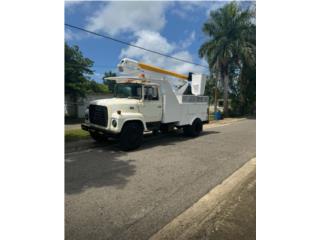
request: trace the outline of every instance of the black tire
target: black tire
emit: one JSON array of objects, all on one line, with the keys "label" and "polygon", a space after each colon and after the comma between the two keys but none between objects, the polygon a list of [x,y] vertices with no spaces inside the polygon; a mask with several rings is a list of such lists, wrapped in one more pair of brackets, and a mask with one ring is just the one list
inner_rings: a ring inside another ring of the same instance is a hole
[{"label": "black tire", "polygon": [[92,139],[93,139],[97,142],[107,142],[108,138],[108,137],[103,134],[96,132],[91,132],[90,130],[90,135]]},{"label": "black tire", "polygon": [[195,119],[193,123],[192,124],[192,125],[185,126],[183,129],[185,135],[191,137],[195,137],[199,136],[203,129],[203,125],[201,120],[199,119]]},{"label": "black tire", "polygon": [[120,136],[120,148],[126,151],[137,149],[142,144],[143,136],[143,129],[141,125],[137,123],[128,123],[123,126]]}]

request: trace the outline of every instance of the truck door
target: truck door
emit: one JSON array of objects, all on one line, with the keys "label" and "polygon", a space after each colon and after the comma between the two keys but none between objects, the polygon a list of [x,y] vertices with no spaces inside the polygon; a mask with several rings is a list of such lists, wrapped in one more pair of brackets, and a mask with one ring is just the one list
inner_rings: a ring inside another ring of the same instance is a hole
[{"label": "truck door", "polygon": [[162,103],[161,98],[159,94],[159,87],[155,85],[145,85],[144,88],[144,98],[143,103],[141,107],[141,112],[143,113],[145,121],[146,122],[150,123],[151,122],[160,122],[162,118]]}]

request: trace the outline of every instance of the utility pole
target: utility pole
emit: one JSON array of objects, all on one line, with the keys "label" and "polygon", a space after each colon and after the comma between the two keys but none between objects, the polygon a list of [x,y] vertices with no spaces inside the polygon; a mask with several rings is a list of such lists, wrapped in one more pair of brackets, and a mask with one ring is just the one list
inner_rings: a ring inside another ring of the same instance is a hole
[{"label": "utility pole", "polygon": [[217,88],[217,82],[216,80],[216,84],[214,88],[214,112],[217,112],[217,93],[218,95]]},{"label": "utility pole", "polygon": [[[215,81],[214,94],[213,92],[214,96],[214,112],[217,112],[217,101],[218,95],[217,97],[218,93],[218,81],[220,77],[220,73],[218,68],[217,74],[215,74],[216,76]],[[214,72],[214,67],[213,70]]]}]

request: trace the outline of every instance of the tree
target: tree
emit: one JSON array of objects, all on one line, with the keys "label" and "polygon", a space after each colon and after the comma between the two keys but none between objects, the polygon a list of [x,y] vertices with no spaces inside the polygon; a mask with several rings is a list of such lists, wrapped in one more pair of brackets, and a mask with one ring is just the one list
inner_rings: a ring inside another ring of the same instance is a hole
[{"label": "tree", "polygon": [[241,10],[240,6],[235,2],[232,2],[215,11],[212,11],[209,18],[203,27],[203,32],[210,38],[200,47],[199,52],[200,57],[205,57],[209,65],[212,72],[217,72],[219,79],[223,84],[224,113],[227,117],[228,114],[229,84],[232,64],[236,64],[241,74],[242,67],[245,62],[248,65],[255,61],[255,36],[252,37],[253,32],[255,35],[255,27],[252,20],[254,14],[249,10]]},{"label": "tree", "polygon": [[72,103],[73,112],[77,113],[77,105],[79,98],[86,98],[87,94],[94,93],[103,93],[105,94],[109,92],[108,87],[104,84],[98,83],[90,79],[90,77],[93,73],[92,67],[94,62],[91,59],[84,57],[78,46],[70,46],[65,42],[65,95],[69,96],[73,104]]},{"label": "tree", "polygon": [[93,74],[93,72],[90,68],[92,67],[94,62],[91,59],[84,57],[78,46],[70,46],[65,42],[65,94],[70,96],[75,101],[80,97],[85,97],[89,90],[90,86],[89,76]]},{"label": "tree", "polygon": [[95,82],[96,81],[90,81],[90,83],[89,88],[90,88],[88,92],[91,93],[104,93],[106,94],[110,92],[107,85]]},{"label": "tree", "polygon": [[104,78],[111,77],[115,77],[116,75],[116,73],[114,73],[111,71],[107,72],[105,72],[103,78],[103,83],[108,86],[108,89],[111,90],[109,91],[113,93],[114,91],[114,87],[116,83],[114,80],[107,80]]}]

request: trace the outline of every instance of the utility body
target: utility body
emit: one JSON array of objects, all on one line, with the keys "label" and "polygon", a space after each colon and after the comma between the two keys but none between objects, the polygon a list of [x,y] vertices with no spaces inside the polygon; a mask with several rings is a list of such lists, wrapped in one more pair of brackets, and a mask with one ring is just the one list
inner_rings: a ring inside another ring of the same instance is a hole
[{"label": "utility body", "polygon": [[98,141],[105,141],[110,137],[114,137],[119,138],[121,147],[125,150],[131,150],[137,148],[141,145],[143,137],[143,132],[150,131],[156,133],[159,131],[166,132],[173,128],[183,128],[185,134],[194,137],[198,136],[202,130],[202,123],[208,121],[208,96],[203,96],[206,80],[206,76],[201,74],[190,74],[187,76],[125,58],[118,65],[119,70],[128,76],[110,77],[106,79],[116,81],[114,92],[114,98],[98,100],[91,102],[86,112],[86,116],[85,123],[82,124],[82,129],[89,131],[92,138]]}]

